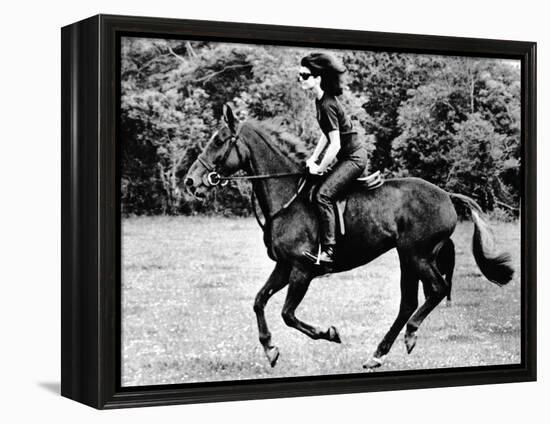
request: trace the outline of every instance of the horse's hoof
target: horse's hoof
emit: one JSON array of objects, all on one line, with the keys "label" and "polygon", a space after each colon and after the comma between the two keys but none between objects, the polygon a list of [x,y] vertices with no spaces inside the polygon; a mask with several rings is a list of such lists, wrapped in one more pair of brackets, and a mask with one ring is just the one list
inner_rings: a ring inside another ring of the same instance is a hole
[{"label": "horse's hoof", "polygon": [[416,332],[412,333],[406,333],[404,339],[405,344],[407,351],[408,354],[410,354],[414,348],[416,344],[417,338]]},{"label": "horse's hoof", "polygon": [[384,362],[385,356],[379,357],[372,356],[367,362],[363,364],[363,368],[369,370],[373,370],[382,366]]},{"label": "horse's hoof", "polygon": [[267,348],[265,351],[266,356],[272,368],[275,366],[279,357],[279,349],[276,347],[270,347],[272,348]]},{"label": "horse's hoof", "polygon": [[330,326],[328,330],[328,340],[337,343],[341,343],[341,339],[337,330],[334,326]]}]

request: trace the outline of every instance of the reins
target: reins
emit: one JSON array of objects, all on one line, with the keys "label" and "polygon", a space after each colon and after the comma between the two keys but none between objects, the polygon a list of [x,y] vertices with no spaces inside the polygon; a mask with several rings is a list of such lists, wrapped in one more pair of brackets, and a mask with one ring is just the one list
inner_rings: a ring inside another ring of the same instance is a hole
[{"label": "reins", "polygon": [[230,181],[247,180],[260,180],[269,179],[290,177],[297,176],[304,176],[307,174],[304,172],[290,172],[286,173],[264,174],[245,176],[221,176],[217,171],[211,171],[207,176],[208,183],[213,186],[216,186],[220,184],[223,186]]},{"label": "reins", "polygon": [[239,180],[258,180],[263,179],[280,178],[296,176],[301,176],[305,175],[305,172],[289,172],[287,173],[263,174],[258,175],[244,176],[230,176],[226,177],[222,176],[219,176],[220,181]]},{"label": "reins", "polygon": [[285,211],[296,199],[299,195],[303,189],[307,181],[306,174],[302,173],[298,173],[297,175],[303,175],[298,184],[298,187],[296,191],[290,199],[279,209],[275,212],[266,217],[266,222],[262,223],[259,217],[255,206],[255,202],[256,198],[254,190],[252,190],[251,200],[253,212],[258,223],[263,230],[269,221],[271,221],[277,217]]}]

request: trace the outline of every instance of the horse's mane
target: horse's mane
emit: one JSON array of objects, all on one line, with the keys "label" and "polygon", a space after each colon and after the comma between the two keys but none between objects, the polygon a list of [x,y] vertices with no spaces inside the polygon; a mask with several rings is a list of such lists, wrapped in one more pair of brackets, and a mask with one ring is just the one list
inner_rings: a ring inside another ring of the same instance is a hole
[{"label": "horse's mane", "polygon": [[260,121],[253,119],[248,119],[243,123],[243,127],[246,126],[254,131],[268,143],[279,149],[286,157],[295,163],[299,164],[306,160],[309,155],[304,142],[298,137],[288,131],[288,129],[280,119],[274,118]]}]

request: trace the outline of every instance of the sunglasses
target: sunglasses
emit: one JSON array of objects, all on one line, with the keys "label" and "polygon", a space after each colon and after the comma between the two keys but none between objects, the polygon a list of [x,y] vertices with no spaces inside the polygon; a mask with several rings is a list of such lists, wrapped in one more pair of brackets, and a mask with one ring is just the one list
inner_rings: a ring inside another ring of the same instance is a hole
[{"label": "sunglasses", "polygon": [[308,78],[312,77],[312,75],[311,73],[299,73],[298,75],[299,79],[304,80],[304,81],[310,79]]}]

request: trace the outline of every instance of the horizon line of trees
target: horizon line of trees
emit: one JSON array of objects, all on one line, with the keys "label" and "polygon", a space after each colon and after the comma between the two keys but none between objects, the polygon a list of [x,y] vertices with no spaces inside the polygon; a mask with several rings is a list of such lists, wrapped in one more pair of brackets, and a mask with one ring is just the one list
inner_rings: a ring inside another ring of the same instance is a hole
[{"label": "horizon line of trees", "polygon": [[[179,188],[179,180],[196,158],[219,123],[223,103],[231,101],[242,120],[248,117],[259,119],[277,118],[308,147],[312,148],[320,134],[312,101],[297,84],[297,71],[301,57],[312,49],[210,42],[151,39],[124,37],[122,41],[121,85],[122,201],[122,214],[176,214],[217,213],[246,215],[250,213],[250,185],[244,182],[211,192],[204,203],[198,203]],[[519,213],[521,149],[520,138],[520,70],[518,62],[492,59],[359,51],[331,51],[347,66],[347,85],[341,100],[346,110],[368,136],[371,170],[381,169],[386,176],[415,176],[423,178],[446,190],[470,195],[486,210],[500,216],[515,216]]]}]

